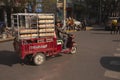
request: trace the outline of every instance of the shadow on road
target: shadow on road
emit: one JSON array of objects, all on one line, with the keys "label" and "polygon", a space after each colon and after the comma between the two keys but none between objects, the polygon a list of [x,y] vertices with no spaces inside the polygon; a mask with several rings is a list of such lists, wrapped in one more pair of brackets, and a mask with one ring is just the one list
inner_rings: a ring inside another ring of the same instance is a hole
[{"label": "shadow on road", "polygon": [[0,66],[1,64],[4,65],[11,66],[15,64],[22,62],[21,61],[17,54],[15,52],[9,51],[0,51]]},{"label": "shadow on road", "polygon": [[111,70],[120,72],[120,57],[102,57],[100,61],[101,65],[105,68]]},{"label": "shadow on road", "polygon": [[[34,63],[27,60],[29,59],[21,60],[20,58],[15,52],[9,51],[0,51],[0,65],[6,65],[11,67],[16,64],[27,65],[36,66],[33,64]],[[47,57],[47,60],[49,60],[55,57],[60,57],[63,55],[58,54],[60,55],[57,55],[53,57]]]}]

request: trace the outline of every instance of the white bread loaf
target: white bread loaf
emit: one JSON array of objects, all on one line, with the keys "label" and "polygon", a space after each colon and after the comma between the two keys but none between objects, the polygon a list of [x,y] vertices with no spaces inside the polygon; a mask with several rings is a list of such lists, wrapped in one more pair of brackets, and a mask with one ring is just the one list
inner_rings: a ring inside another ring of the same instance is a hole
[{"label": "white bread loaf", "polygon": [[46,29],[47,32],[51,31],[50,32],[55,30],[53,29],[55,28],[51,29]]},{"label": "white bread loaf", "polygon": [[38,35],[41,36],[43,37],[44,36],[54,36],[54,32],[52,33],[42,33]]},{"label": "white bread loaf", "polygon": [[53,20],[40,20],[37,22],[42,23],[53,23],[55,21]]},{"label": "white bread loaf", "polygon": [[47,17],[44,15],[40,15],[42,16],[38,16],[38,18],[43,19]]},{"label": "white bread loaf", "polygon": [[32,34],[32,37],[36,37],[38,35],[36,34]]},{"label": "white bread loaf", "polygon": [[37,29],[24,29],[19,31],[21,32],[19,33],[30,33],[37,32]]},{"label": "white bread loaf", "polygon": [[41,19],[50,18],[54,18],[54,16],[50,15],[41,15],[37,17]]},{"label": "white bread loaf", "polygon": [[42,24],[38,25],[39,28],[43,28],[50,27],[54,27],[54,24]]}]

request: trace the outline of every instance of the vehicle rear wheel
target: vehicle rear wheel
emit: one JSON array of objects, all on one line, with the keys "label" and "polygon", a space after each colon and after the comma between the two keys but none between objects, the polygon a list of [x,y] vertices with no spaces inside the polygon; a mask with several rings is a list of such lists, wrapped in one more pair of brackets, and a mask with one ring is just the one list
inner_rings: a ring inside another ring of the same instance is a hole
[{"label": "vehicle rear wheel", "polygon": [[35,65],[39,65],[43,64],[46,59],[45,60],[45,55],[41,53],[36,54],[33,58],[33,61]]},{"label": "vehicle rear wheel", "polygon": [[77,48],[75,46],[73,47],[72,48],[70,52],[71,54],[75,54],[77,52]]}]

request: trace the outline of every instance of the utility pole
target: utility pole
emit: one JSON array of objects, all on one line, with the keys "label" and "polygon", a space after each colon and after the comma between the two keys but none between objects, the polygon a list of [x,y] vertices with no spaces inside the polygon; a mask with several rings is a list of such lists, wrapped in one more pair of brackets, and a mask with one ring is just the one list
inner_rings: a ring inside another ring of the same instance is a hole
[{"label": "utility pole", "polygon": [[64,0],[64,9],[63,7],[64,11],[64,18],[63,29],[67,30],[66,29],[66,0]]},{"label": "utility pole", "polygon": [[101,23],[101,0],[100,1],[100,8],[99,19],[99,23]]},{"label": "utility pole", "polygon": [[4,12],[4,21],[7,28],[8,26],[7,17],[7,13],[5,9]]}]

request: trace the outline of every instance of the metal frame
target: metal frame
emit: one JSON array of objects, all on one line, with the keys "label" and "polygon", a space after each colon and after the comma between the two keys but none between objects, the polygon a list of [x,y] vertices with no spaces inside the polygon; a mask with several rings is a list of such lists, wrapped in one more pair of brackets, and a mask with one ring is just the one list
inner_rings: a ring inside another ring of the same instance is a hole
[{"label": "metal frame", "polygon": [[[19,41],[20,37],[20,28],[24,27],[26,29],[26,28],[29,29],[32,27],[30,26],[29,25],[33,24],[31,23],[26,22],[29,21],[27,17],[29,17],[33,16],[37,17],[37,21],[36,24],[37,22],[36,26],[38,31],[39,31],[38,26],[38,16],[49,15],[51,16],[51,14],[54,18],[54,27],[55,25],[55,15],[51,13],[47,14],[49,13],[39,13],[41,14],[37,13],[15,13],[11,15],[11,22],[12,24],[11,25],[13,29],[16,28],[17,28],[17,31],[18,35],[17,33],[18,39]],[[26,18],[24,20],[25,22],[23,27],[22,21],[23,22],[22,18],[21,20],[22,17],[22,16]],[[38,33],[40,32],[36,33],[39,35]],[[31,18],[30,19],[31,21]],[[28,24],[28,27],[27,25]]]}]

